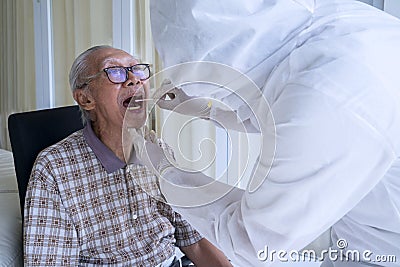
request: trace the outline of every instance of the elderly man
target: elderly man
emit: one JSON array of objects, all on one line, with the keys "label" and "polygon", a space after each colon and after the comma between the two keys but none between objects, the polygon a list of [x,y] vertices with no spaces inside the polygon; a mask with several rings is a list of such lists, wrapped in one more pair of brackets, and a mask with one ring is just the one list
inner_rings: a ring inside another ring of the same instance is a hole
[{"label": "elderly man", "polygon": [[135,179],[150,180],[153,175],[146,167],[139,164],[126,165],[122,142],[124,115],[129,112],[129,127],[138,128],[142,127],[146,118],[146,104],[131,100],[147,98],[148,92],[149,65],[140,63],[132,56],[124,51],[107,46],[95,46],[79,55],[71,67],[70,82],[74,98],[81,108],[86,125],[84,129],[76,132],[59,142],[42,151],[38,156],[33,168],[26,197],[24,225],[24,249],[26,266],[94,266],[101,265],[126,266],[179,266],[175,257],[175,246],[179,247],[197,266],[231,266],[225,255],[203,237],[166,204],[151,197],[136,185]]}]

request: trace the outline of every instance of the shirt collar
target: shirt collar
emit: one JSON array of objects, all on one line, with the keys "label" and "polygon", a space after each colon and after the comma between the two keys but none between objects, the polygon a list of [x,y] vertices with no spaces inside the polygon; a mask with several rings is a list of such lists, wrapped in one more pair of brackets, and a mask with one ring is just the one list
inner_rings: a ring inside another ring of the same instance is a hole
[{"label": "shirt collar", "polygon": [[126,164],[122,161],[103,143],[95,134],[91,126],[91,122],[88,122],[83,130],[83,134],[86,141],[96,156],[108,173],[111,173],[126,166]]}]

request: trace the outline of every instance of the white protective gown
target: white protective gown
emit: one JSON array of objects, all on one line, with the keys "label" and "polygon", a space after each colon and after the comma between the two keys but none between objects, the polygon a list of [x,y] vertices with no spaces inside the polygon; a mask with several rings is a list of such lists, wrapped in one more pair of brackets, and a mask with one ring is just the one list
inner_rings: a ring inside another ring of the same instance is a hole
[{"label": "white protective gown", "polygon": [[[372,251],[371,259],[376,255],[397,255],[397,263],[369,262],[379,266],[400,266],[400,20],[360,2],[349,0],[245,0],[151,0],[152,31],[157,50],[166,66],[197,60],[213,61],[229,65],[247,74],[260,87],[270,106],[275,121],[261,120],[259,127],[267,129],[274,123],[276,144],[275,158],[267,178],[254,193],[238,190],[205,207],[178,209],[182,214],[210,240],[218,245],[236,266],[266,266],[271,263],[257,260],[257,252],[267,246],[271,250],[301,249],[332,226],[332,243],[340,239],[347,240],[347,250]],[[333,262],[333,266],[365,266],[352,263]],[[268,169],[259,168],[253,175],[258,176],[266,175]],[[265,134],[262,141],[267,142],[271,135]],[[229,96],[220,99],[229,102]]]}]

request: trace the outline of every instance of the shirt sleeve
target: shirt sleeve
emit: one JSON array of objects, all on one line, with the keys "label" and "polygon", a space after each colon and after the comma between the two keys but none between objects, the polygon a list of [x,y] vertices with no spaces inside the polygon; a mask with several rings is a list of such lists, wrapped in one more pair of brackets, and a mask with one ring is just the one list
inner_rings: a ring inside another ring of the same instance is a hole
[{"label": "shirt sleeve", "polygon": [[78,242],[77,235],[72,222],[63,206],[57,186],[55,182],[51,161],[44,157],[38,157],[32,171],[26,195],[25,204],[24,227],[24,260],[25,266],[78,266],[79,256]]},{"label": "shirt sleeve", "polygon": [[188,246],[198,242],[199,241],[203,238],[198,231],[193,228],[186,220],[184,220],[180,214],[174,211],[175,215],[175,223],[174,221],[175,231],[176,244],[179,248],[180,247]]},{"label": "shirt sleeve", "polygon": [[164,202],[158,202],[160,212],[169,219],[172,225],[174,226],[175,230],[174,234],[176,241],[175,245],[178,247],[182,247],[191,245],[198,242],[203,238],[201,234],[195,229],[185,220],[183,219],[181,215],[173,210],[171,206]]}]

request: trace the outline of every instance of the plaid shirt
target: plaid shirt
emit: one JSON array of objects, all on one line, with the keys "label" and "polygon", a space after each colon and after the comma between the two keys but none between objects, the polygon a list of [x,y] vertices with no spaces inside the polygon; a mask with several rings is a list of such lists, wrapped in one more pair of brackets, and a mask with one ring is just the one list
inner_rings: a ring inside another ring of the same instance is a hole
[{"label": "plaid shirt", "polygon": [[82,130],[75,132],[65,139],[41,152],[38,157],[33,168],[26,196],[24,223],[24,254],[25,266],[90,266],[103,264],[113,266],[156,266],[175,254],[175,247],[187,246],[195,243],[202,238],[193,228],[166,204],[151,197],[136,184],[147,180],[148,187],[144,190],[157,190],[154,175],[143,166],[134,164],[127,167],[94,134],[89,125]]}]

